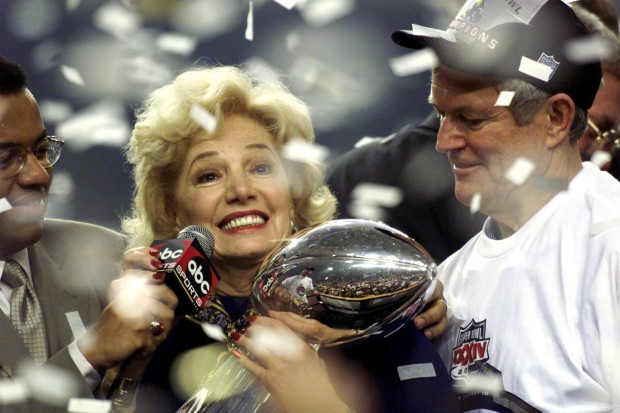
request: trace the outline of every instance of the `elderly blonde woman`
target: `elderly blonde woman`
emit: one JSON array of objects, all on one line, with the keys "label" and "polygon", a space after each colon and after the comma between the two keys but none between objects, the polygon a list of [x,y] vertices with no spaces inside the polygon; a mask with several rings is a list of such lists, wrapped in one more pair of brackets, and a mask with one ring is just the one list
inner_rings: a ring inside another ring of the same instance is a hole
[{"label": "elderly blonde woman", "polygon": [[[232,354],[267,387],[282,410],[295,413],[304,411],[345,413],[357,400],[350,400],[331,384],[326,365],[322,357],[294,333],[312,335],[313,324],[302,322],[289,314],[274,314],[274,318],[256,317],[250,306],[249,297],[253,280],[260,264],[279,240],[290,236],[294,231],[332,219],[336,209],[335,199],[324,184],[321,167],[313,163],[295,163],[285,160],[280,153],[285,144],[295,137],[312,143],[314,136],[307,106],[278,82],[258,83],[235,67],[208,67],[186,71],[171,83],[153,92],[138,112],[137,120],[127,152],[128,161],[134,165],[135,193],[132,215],[122,224],[135,248],[126,253],[126,263],[151,271],[158,268],[157,254],[145,247],[155,239],[174,238],[181,229],[193,224],[202,225],[214,235],[215,245],[212,260],[221,278],[209,306],[194,316],[183,318],[174,325],[169,337],[152,359],[144,374],[137,399],[137,411],[176,411],[187,396],[176,393],[169,377],[172,364],[178,356],[190,349],[214,343],[194,320],[219,325],[229,337],[243,347],[252,346],[251,329],[268,326],[283,331],[302,350],[295,363],[275,354],[252,360],[237,350]],[[427,324],[440,329],[444,321],[445,305],[437,302],[422,315]],[[196,121],[206,113],[217,125],[209,131]],[[430,347],[424,352],[428,360],[436,356]],[[418,340],[429,347],[431,343],[420,333]],[[419,344],[402,342],[402,346],[414,348]],[[253,324],[246,330],[241,329],[249,319]]]}]

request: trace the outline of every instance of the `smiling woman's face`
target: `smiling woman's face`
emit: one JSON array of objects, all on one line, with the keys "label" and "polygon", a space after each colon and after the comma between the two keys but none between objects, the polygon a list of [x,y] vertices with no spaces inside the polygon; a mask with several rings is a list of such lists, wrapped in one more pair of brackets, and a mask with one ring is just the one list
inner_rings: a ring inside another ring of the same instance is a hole
[{"label": "smiling woman's face", "polygon": [[231,116],[221,121],[215,133],[210,135],[203,131],[194,136],[176,181],[174,213],[178,230],[193,224],[203,225],[213,233],[215,240],[214,260],[233,260],[240,263],[261,261],[281,239],[291,234],[291,220],[293,216],[293,205],[284,168],[270,134],[256,121],[244,116]]}]

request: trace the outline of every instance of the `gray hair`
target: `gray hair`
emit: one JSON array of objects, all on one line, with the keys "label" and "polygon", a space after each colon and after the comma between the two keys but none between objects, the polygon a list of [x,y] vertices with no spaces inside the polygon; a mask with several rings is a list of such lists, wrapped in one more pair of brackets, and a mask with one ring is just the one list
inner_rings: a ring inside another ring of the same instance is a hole
[{"label": "gray hair", "polygon": [[[529,124],[533,119],[536,114],[551,96],[548,92],[542,91],[524,80],[518,79],[509,79],[511,80],[501,81],[496,84],[497,91],[513,91],[515,94],[509,106],[511,112],[516,124],[522,126]],[[569,142],[576,143],[585,131],[587,127],[587,110],[575,106],[576,112],[569,134]]]}]

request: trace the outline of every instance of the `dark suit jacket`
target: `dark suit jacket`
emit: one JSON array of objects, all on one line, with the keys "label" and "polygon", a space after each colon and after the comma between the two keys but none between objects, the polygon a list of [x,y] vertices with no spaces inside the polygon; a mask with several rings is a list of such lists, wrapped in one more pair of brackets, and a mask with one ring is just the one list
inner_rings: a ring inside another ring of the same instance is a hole
[{"label": "dark suit jacket", "polygon": [[[112,279],[119,276],[123,253],[126,243],[125,238],[118,233],[99,226],[71,221],[47,219],[44,224],[43,236],[40,241],[29,247],[28,251],[34,286],[41,305],[45,321],[50,354],[50,358],[47,363],[64,369],[76,377],[80,385],[78,397],[94,397],[65,347],[75,339],[65,313],[77,311],[86,327],[93,323],[107,304],[108,287]],[[0,365],[5,373],[15,375],[18,363],[30,356],[21,338],[5,315],[0,312]],[[51,412],[56,411],[50,406],[42,406],[31,403],[27,405],[14,405],[0,406],[0,412]],[[66,412],[66,405],[58,411]]]}]

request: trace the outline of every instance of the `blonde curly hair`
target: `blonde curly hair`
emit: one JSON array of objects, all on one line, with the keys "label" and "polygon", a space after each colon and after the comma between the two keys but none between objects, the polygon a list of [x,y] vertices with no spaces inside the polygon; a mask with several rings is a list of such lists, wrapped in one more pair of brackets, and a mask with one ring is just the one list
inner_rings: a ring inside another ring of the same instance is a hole
[{"label": "blonde curly hair", "polygon": [[[218,120],[234,115],[248,116],[263,126],[272,135],[276,149],[281,149],[293,138],[300,138],[308,142],[314,142],[314,133],[310,118],[308,107],[278,81],[258,82],[237,67],[226,66],[191,69],[181,74],[172,82],[154,91],[136,112],[137,120],[129,143],[125,149],[126,160],[133,165],[134,196],[130,215],[122,220],[122,228],[129,237],[131,246],[148,245],[152,240],[176,237],[174,220],[169,212],[174,204],[174,187],[179,169],[186,155],[192,137],[200,130],[200,126],[190,117],[191,106],[198,105],[208,111]],[[334,218],[337,201],[324,183],[323,169],[318,163],[305,163],[296,164],[288,178],[294,211],[293,226],[302,229]],[[292,162],[284,160],[290,166]]]}]

